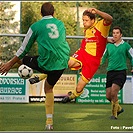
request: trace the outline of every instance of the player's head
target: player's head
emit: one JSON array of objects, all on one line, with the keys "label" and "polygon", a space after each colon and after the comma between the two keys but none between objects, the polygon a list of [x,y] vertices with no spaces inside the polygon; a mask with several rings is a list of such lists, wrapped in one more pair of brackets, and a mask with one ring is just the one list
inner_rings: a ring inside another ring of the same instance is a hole
[{"label": "player's head", "polygon": [[41,15],[44,16],[52,15],[53,17],[54,11],[54,6],[49,2],[44,3],[41,7]]},{"label": "player's head", "polygon": [[121,27],[117,26],[115,26],[114,28],[113,26],[113,31],[112,32],[113,38],[115,42],[120,41],[122,36],[122,31]]},{"label": "player's head", "polygon": [[83,24],[85,29],[90,28],[95,22],[95,14],[92,13],[87,10],[86,9],[83,13],[82,20],[83,20]]},{"label": "player's head", "polygon": [[122,30],[121,27],[117,26],[116,26],[112,28],[114,29],[112,30],[119,30],[120,34],[122,34]]}]

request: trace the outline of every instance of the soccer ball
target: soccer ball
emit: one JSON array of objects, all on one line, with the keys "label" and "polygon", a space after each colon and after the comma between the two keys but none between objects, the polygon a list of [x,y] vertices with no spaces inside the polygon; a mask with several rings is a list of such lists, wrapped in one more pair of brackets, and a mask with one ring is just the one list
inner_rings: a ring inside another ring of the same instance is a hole
[{"label": "soccer ball", "polygon": [[18,70],[18,74],[21,78],[26,79],[30,78],[31,77],[33,73],[33,69],[23,64],[20,66],[19,66]]}]

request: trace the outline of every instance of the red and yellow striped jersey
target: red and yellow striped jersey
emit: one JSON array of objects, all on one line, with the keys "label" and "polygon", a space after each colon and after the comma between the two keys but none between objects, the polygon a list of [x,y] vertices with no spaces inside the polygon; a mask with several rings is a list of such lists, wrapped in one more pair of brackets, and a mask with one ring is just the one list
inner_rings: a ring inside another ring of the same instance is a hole
[{"label": "red and yellow striped jersey", "polygon": [[85,31],[85,37],[82,41],[81,46],[81,48],[85,49],[86,52],[91,55],[94,56],[101,58],[105,49],[107,41],[107,39],[109,32],[110,26],[111,24],[106,25],[104,22],[103,18],[102,20],[96,21],[93,26],[86,30]]}]

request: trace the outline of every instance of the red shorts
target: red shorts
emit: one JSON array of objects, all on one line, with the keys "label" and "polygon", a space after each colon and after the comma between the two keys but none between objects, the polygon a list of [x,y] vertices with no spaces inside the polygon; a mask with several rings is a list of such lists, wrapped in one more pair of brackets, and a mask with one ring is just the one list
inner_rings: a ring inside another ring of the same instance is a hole
[{"label": "red shorts", "polygon": [[81,67],[71,68],[72,70],[76,70],[81,69],[81,73],[80,73],[82,77],[83,80],[87,83],[90,81],[98,69],[100,65],[100,60],[102,59],[91,55],[87,53],[84,49],[81,48],[73,54],[71,58],[73,60],[74,60],[78,61],[81,65]]}]

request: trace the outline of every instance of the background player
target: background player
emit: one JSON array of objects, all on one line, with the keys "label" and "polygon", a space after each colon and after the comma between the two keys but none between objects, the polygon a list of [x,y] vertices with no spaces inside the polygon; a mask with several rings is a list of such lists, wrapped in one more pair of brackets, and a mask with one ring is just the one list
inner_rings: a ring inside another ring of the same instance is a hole
[{"label": "background player", "polygon": [[107,44],[105,52],[102,58],[102,64],[104,63],[107,58],[108,60],[107,74],[106,91],[106,98],[111,102],[112,108],[112,112],[111,119],[117,119],[118,115],[124,111],[124,110],[119,104],[118,96],[118,92],[122,89],[125,83],[126,79],[127,62],[126,59],[129,58],[131,62],[133,68],[133,50],[131,46],[126,42],[123,40],[122,39],[122,29],[118,26],[117,26],[113,28],[113,39],[114,43],[109,43]]}]

